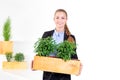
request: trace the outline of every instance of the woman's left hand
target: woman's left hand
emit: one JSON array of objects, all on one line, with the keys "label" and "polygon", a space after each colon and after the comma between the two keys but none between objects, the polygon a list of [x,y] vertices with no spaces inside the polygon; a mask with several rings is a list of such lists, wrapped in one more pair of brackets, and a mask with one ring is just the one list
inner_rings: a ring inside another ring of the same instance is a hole
[{"label": "woman's left hand", "polygon": [[81,64],[80,62],[80,69],[78,74],[75,75],[78,76],[81,74],[81,73],[83,66],[82,62]]}]

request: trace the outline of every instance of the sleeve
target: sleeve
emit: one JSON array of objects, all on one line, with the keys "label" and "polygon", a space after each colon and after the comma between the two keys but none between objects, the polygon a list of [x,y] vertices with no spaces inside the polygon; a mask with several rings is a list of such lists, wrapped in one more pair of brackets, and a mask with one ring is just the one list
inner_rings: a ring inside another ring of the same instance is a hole
[{"label": "sleeve", "polygon": [[[76,53],[77,45],[75,51],[76,54],[72,55],[71,58],[72,59],[78,59],[77,52]],[[76,40],[74,35],[71,35],[71,36],[74,40],[76,45]]]}]

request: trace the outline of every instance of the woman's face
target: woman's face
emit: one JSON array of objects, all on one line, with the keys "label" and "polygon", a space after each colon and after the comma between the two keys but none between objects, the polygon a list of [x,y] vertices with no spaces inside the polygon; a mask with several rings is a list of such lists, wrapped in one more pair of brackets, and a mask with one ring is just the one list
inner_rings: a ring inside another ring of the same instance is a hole
[{"label": "woman's face", "polygon": [[63,12],[56,12],[55,17],[54,15],[54,20],[56,25],[56,29],[59,30],[64,30],[64,27],[67,21],[67,17],[65,13]]}]

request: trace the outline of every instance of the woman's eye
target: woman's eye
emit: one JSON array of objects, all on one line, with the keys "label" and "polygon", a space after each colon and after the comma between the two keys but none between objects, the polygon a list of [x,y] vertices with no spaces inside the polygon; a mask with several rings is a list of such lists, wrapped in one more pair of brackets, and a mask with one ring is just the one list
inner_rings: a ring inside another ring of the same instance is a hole
[{"label": "woman's eye", "polygon": [[59,17],[56,17],[56,19],[59,19]]},{"label": "woman's eye", "polygon": [[63,16],[61,19],[65,19]]}]

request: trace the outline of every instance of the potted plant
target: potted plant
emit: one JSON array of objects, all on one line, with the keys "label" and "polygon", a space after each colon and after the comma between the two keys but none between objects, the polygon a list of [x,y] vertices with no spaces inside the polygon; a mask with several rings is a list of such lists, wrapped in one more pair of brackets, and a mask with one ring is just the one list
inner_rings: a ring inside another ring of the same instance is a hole
[{"label": "potted plant", "polygon": [[15,57],[14,55],[15,61],[20,62],[24,61],[25,58],[24,57],[23,53],[19,52],[20,53],[16,53]]},{"label": "potted plant", "polygon": [[5,54],[7,61],[7,62],[11,62],[12,61],[12,57],[13,57],[11,52]]},{"label": "potted plant", "polygon": [[3,61],[3,63],[2,67],[4,70],[7,69],[27,69],[27,62],[24,61],[25,58],[24,57],[23,53],[19,52],[20,53],[16,53],[14,57],[12,54],[13,53],[7,53],[5,54],[6,56],[7,61]]},{"label": "potted plant", "polygon": [[8,18],[4,24],[3,29],[3,35],[4,41],[1,42],[1,53],[4,54],[9,52],[13,52],[13,41],[10,41],[11,35],[11,22],[9,16]]},{"label": "potted plant", "polygon": [[[35,52],[38,54],[34,57],[33,64],[33,70],[39,70],[46,71],[55,72],[69,74],[77,74],[79,73],[80,65],[80,61],[78,60],[71,60],[71,55],[75,54],[74,48],[75,50],[75,44],[73,43],[71,43],[67,41],[65,41],[59,44],[56,44],[54,40],[50,37],[46,38],[38,39],[38,40],[35,44],[34,49],[35,47]],[[56,57],[48,57],[51,52],[55,52],[57,53]],[[46,54],[48,55],[45,55]]]}]

